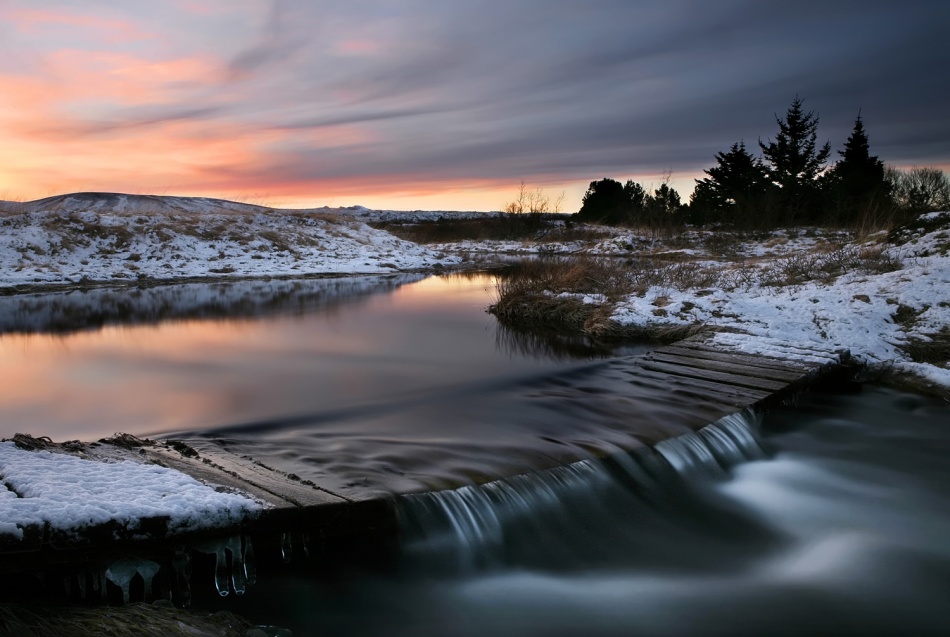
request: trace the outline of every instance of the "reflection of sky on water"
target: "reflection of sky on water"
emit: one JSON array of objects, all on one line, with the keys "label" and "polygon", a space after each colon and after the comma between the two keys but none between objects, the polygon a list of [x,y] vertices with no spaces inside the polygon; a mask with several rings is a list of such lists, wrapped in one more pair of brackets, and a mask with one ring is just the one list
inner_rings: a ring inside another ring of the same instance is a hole
[{"label": "reflection of sky on water", "polygon": [[[398,288],[395,292],[367,295],[366,290],[295,311],[272,314],[252,303],[254,318],[222,319],[225,312],[220,306],[213,318],[197,320],[172,312],[176,320],[140,325],[111,325],[97,330],[60,334],[5,334],[0,337],[0,381],[5,389],[0,400],[0,437],[19,432],[50,436],[55,439],[91,439],[122,431],[138,435],[246,422],[337,409],[369,402],[380,402],[488,379],[497,380],[557,368],[562,362],[498,346],[494,319],[484,311],[491,300],[491,276],[431,278]],[[243,294],[238,316],[248,316],[248,294]]]}]

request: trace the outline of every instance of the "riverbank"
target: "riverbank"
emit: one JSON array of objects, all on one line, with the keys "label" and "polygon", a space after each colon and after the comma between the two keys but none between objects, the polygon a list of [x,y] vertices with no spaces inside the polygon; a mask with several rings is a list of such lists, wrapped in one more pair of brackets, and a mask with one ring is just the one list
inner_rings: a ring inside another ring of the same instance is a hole
[{"label": "riverbank", "polygon": [[[612,239],[562,258],[549,260],[500,285],[498,302],[491,309],[503,322],[522,327],[558,327],[583,333],[595,338],[652,337],[668,340],[693,331],[716,330],[718,343],[747,353],[796,358],[801,347],[845,348],[874,375],[945,397],[950,398],[950,303],[945,299],[950,283],[950,213],[931,213],[895,231],[864,238],[806,230],[769,232],[758,237],[732,237],[696,231],[669,238]],[[603,255],[620,256],[618,248],[626,246],[626,257],[605,259]]]}]

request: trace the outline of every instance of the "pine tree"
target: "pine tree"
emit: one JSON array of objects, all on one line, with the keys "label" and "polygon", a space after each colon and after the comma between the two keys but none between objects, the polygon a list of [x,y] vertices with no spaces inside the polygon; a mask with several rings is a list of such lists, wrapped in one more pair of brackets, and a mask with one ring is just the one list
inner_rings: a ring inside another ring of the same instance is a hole
[{"label": "pine tree", "polygon": [[703,208],[703,212],[709,221],[732,221],[746,223],[750,221],[756,207],[761,206],[770,187],[769,174],[762,162],[747,151],[744,142],[739,142],[732,145],[729,151],[717,153],[716,157],[717,165],[704,171],[709,176],[697,182],[697,187],[691,202],[699,208]]},{"label": "pine tree", "polygon": [[629,179],[624,185],[623,189],[629,201],[631,208],[635,211],[639,211],[643,209],[648,195],[642,185]]},{"label": "pine tree", "polygon": [[630,211],[629,196],[622,184],[614,179],[605,178],[598,181],[592,181],[582,200],[582,206],[577,215],[579,220],[612,224],[619,223],[625,221]]},{"label": "pine tree", "polygon": [[654,196],[648,201],[651,208],[661,219],[665,216],[678,212],[681,207],[681,201],[680,196],[677,191],[666,183],[664,183],[654,191]]},{"label": "pine tree", "polygon": [[820,149],[816,145],[818,117],[812,110],[806,113],[802,110],[803,100],[796,96],[786,113],[785,120],[775,117],[780,129],[775,141],[759,142],[763,155],[770,165],[769,174],[771,179],[781,190],[781,203],[792,218],[803,216],[813,219],[817,216],[818,192],[816,180],[825,167],[825,162],[830,154],[830,144],[826,142]]},{"label": "pine tree", "polygon": [[837,151],[841,158],[822,180],[827,196],[829,212],[838,222],[855,222],[863,215],[870,214],[890,204],[890,189],[885,179],[885,168],[883,162],[876,156],[870,155],[869,142],[859,110],[852,133],[847,140],[843,151]]}]

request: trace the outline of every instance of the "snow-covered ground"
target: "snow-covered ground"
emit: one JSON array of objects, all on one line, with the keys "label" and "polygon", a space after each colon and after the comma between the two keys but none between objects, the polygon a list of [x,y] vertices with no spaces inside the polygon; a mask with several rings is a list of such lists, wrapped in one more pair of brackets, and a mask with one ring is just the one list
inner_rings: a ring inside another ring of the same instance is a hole
[{"label": "snow-covered ground", "polygon": [[0,287],[103,281],[128,281],[201,277],[237,277],[373,273],[420,270],[457,264],[461,259],[401,239],[370,227],[353,215],[358,211],[342,209],[280,210],[213,199],[91,193],[79,193],[23,203],[0,202]]},{"label": "snow-covered ground", "polygon": [[[786,358],[801,358],[809,350],[848,350],[859,362],[913,374],[950,392],[950,370],[947,366],[913,361],[902,348],[914,340],[926,347],[934,335],[950,327],[950,212],[922,215],[917,229],[912,226],[895,242],[842,245],[843,236],[816,236],[812,233],[777,233],[765,239],[745,241],[731,248],[732,258],[713,258],[713,251],[701,243],[681,251],[719,279],[717,285],[696,286],[669,284],[652,286],[613,305],[612,319],[621,325],[646,327],[700,324],[728,330],[714,336],[722,347]],[[621,236],[596,245],[590,252],[618,254],[604,246],[633,243],[630,238]],[[852,263],[851,270],[837,275],[829,265],[837,259]],[[671,253],[673,249],[663,250],[661,242],[650,242],[648,251]],[[806,280],[810,268],[815,275],[814,280]]]}]

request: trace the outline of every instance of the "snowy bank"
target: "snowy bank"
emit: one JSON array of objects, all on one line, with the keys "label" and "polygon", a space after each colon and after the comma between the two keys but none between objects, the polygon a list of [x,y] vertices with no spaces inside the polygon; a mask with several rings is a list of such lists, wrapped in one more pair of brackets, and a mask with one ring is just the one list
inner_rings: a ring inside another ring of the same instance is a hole
[{"label": "snowy bank", "polygon": [[161,197],[99,193],[79,193],[23,203],[0,202],[0,287],[104,281],[163,280],[194,277],[283,276],[326,274],[384,273],[427,269],[457,264],[460,260],[372,228],[338,209],[282,210],[205,198]]},{"label": "snowy bank", "polygon": [[[874,240],[859,240],[842,231],[796,229],[750,234],[697,230],[652,234],[648,230],[612,229],[613,235],[577,250],[567,259],[548,261],[538,274],[530,274],[511,286],[513,302],[494,307],[513,308],[511,321],[532,317],[533,306],[550,306],[552,299],[586,308],[582,329],[590,335],[672,335],[704,328],[722,332],[714,338],[724,348],[783,358],[807,358],[811,352],[848,350],[856,360],[878,370],[912,373],[939,392],[950,396],[950,213],[929,213],[883,237],[883,233]],[[591,308],[599,293],[609,295]]]},{"label": "snowy bank", "polygon": [[931,342],[950,326],[950,213],[924,215],[930,226],[883,247],[880,255],[896,263],[897,270],[885,272],[861,271],[845,273],[830,281],[822,279],[784,285],[775,283],[775,263],[759,263],[744,272],[745,281],[731,288],[701,289],[678,289],[668,286],[653,286],[641,295],[631,295],[615,305],[611,318],[621,325],[670,325],[701,324],[734,332],[715,337],[722,345],[752,353],[786,357],[800,356],[795,347],[818,347],[822,349],[847,349],[860,362],[912,373],[935,385],[950,389],[950,370],[945,362],[932,363],[916,361],[906,352],[910,344]]}]

